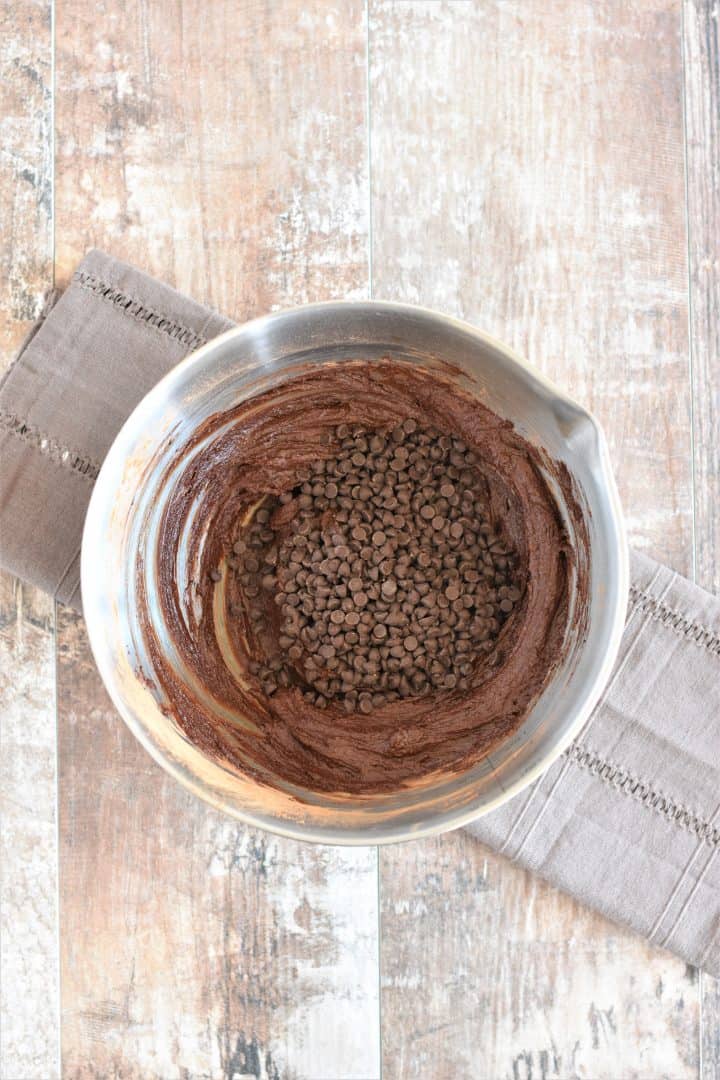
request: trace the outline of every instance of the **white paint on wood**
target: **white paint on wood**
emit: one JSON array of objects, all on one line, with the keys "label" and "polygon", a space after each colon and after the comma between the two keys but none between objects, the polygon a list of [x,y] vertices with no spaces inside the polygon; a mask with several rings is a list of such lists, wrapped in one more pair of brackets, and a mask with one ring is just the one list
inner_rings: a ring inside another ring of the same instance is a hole
[{"label": "white paint on wood", "polygon": [[[683,27],[685,98],[688,235],[690,298],[691,368],[693,387],[695,572],[698,583],[720,594],[720,7],[716,0],[685,0]],[[701,973],[702,1022],[700,1080],[720,1080],[720,981]]]},{"label": "white paint on wood", "polygon": [[[560,0],[535,5],[512,0],[475,4],[370,0],[370,58],[374,292],[379,297],[413,301],[463,316],[508,342],[597,414],[607,433],[633,541],[682,570],[690,568],[692,517],[680,15],[678,0],[567,4]],[[700,1029],[698,981],[681,962],[648,946],[483,850],[460,833],[381,854],[384,1065],[391,1076],[508,1077],[696,1077]]]},{"label": "white paint on wood", "polygon": [[[75,1078],[120,1075],[126,1080],[179,1080],[249,1074],[269,1080],[372,1080],[379,1072],[377,929],[377,863],[374,850],[352,851],[291,844],[242,829],[199,804],[151,766],[108,705],[90,662],[81,622],[63,614],[58,628],[62,890],[63,1050],[65,1069]],[[301,302],[366,294],[368,246],[365,118],[365,35],[361,0],[291,0],[280,5],[219,0],[203,7],[140,1],[107,11],[102,19],[81,0],[68,0],[58,7],[56,80],[58,280],[65,281],[90,243],[104,248],[238,319]]]},{"label": "white paint on wood", "polygon": [[[56,790],[56,752],[54,698],[54,617],[52,600],[0,573],[0,1077],[4,1080],[52,1080],[59,1075]],[[3,226],[0,247],[0,375],[10,365],[21,342],[41,308],[44,294],[52,285],[52,177],[50,0],[20,0],[5,9],[0,44],[0,220]]]},{"label": "white paint on wood", "polygon": [[0,573],[0,868],[0,1077],[4,1080],[52,1080],[59,1075],[58,1047],[57,910],[56,761],[54,691],[54,617],[52,600]]},{"label": "white paint on wood", "polygon": [[699,1015],[697,976],[678,961],[623,932],[529,874],[482,850],[469,835],[461,831],[434,840],[382,851],[384,1066],[393,1080],[432,1076],[462,1080],[567,1080],[584,1077],[596,1080],[696,1079]]},{"label": "white paint on wood", "polygon": [[185,1076],[221,1079],[260,1068],[259,1080],[377,1080],[379,1069],[376,892],[376,854],[372,848],[350,850],[296,843],[246,828],[207,807],[161,771],[130,735],[112,708],[95,672],[81,619],[63,611],[57,635],[63,649],[58,666],[61,790],[67,793],[61,806],[63,1064],[69,1076],[92,1079],[120,1074],[127,1080],[185,1080]]}]

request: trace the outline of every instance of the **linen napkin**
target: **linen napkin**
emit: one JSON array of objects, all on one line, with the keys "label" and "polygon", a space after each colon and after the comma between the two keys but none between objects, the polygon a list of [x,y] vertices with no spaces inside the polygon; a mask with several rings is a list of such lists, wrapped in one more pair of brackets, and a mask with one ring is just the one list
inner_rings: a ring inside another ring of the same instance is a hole
[{"label": "linen napkin", "polygon": [[[617,664],[600,703],[573,746],[529,789],[468,827],[481,841],[602,913],[715,975],[720,975],[720,654],[720,600],[646,557],[633,553],[627,622]],[[79,610],[79,557],[83,522],[92,487],[104,456],[127,415],[147,391],[184,356],[234,323],[131,267],[94,250],[86,256],[62,296],[54,294],[0,387],[0,565]]]},{"label": "linen napkin", "polygon": [[598,706],[569,750],[527,790],[468,827],[483,842],[596,910],[683,957],[689,963],[720,976],[720,621],[720,600],[665,567],[632,551],[630,597],[624,635],[615,668]]},{"label": "linen napkin", "polygon": [[0,385],[0,565],[56,597],[61,602],[80,610],[80,549],[84,520],[92,488],[102,461],[126,417],[152,386],[187,354],[235,324],[145,274],[96,250],[84,258],[63,295],[51,294],[41,316]]}]

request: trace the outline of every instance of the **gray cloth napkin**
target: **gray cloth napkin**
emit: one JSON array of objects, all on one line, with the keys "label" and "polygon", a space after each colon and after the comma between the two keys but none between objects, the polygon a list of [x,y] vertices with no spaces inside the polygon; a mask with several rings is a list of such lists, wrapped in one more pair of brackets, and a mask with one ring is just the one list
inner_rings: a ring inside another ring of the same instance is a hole
[{"label": "gray cloth napkin", "polygon": [[472,833],[487,845],[614,920],[682,956],[689,963],[720,976],[720,622],[720,600],[665,567],[632,552],[630,603],[618,661],[599,705],[572,746],[533,786],[469,827]]},{"label": "gray cloth napkin", "polygon": [[59,601],[80,610],[80,549],[84,519],[95,478],[112,441],[130,412],[152,386],[187,354],[235,324],[141,272],[96,250],[84,258],[63,295],[50,294],[43,314],[0,385],[0,565],[56,597]]},{"label": "gray cloth napkin", "polygon": [[[619,659],[601,702],[575,743],[533,786],[469,828],[483,842],[604,914],[716,975],[720,975],[720,629],[720,601],[668,569],[634,553],[630,605]],[[95,251],[86,256],[63,295],[52,299],[0,388],[0,565],[79,609],[79,554],[84,517],[92,486],[105,454],[126,416],[150,387],[186,354],[234,324],[128,265]]]}]

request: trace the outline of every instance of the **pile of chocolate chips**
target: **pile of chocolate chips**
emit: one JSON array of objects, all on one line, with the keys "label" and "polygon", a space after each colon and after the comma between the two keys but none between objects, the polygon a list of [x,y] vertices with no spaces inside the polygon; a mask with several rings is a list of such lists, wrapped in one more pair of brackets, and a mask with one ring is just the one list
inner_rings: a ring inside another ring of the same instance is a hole
[{"label": "pile of chocolate chips", "polygon": [[304,483],[277,498],[268,496],[235,544],[230,562],[240,575],[244,611],[262,661],[251,666],[267,696],[293,684],[301,687],[306,699],[320,709],[338,703],[348,712],[369,713],[396,700],[467,689],[477,662],[494,649],[499,631],[521,598],[515,553],[488,514],[488,496],[475,453],[459,439],[420,427],[412,418],[387,432],[342,425],[335,431],[341,448],[333,458],[315,461]]}]

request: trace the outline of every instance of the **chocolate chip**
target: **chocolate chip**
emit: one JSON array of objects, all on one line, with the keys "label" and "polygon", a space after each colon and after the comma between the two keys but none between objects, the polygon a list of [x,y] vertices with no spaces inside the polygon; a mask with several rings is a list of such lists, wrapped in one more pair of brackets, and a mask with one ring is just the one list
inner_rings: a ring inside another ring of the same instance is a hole
[{"label": "chocolate chip", "polygon": [[514,571],[519,563],[500,521],[491,521],[486,490],[476,455],[459,439],[423,428],[409,418],[387,432],[340,424],[335,433],[340,448],[313,462],[294,488],[277,496],[269,495],[233,544],[233,555],[242,556],[239,579],[246,605],[232,603],[230,614],[248,619],[261,640],[279,624],[277,646],[283,658],[261,668],[260,681],[268,694],[296,685],[314,707],[369,712],[401,698],[466,689],[475,666],[495,656],[495,642],[501,626],[523,594]]}]

